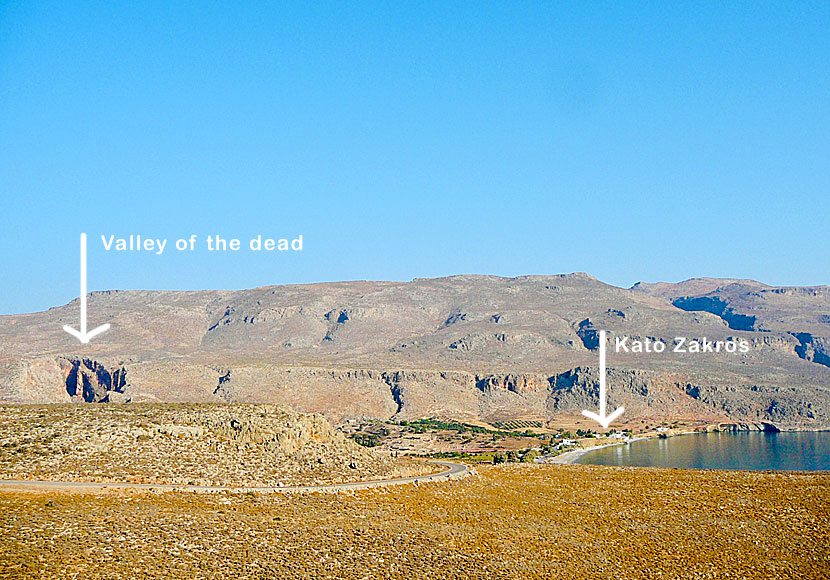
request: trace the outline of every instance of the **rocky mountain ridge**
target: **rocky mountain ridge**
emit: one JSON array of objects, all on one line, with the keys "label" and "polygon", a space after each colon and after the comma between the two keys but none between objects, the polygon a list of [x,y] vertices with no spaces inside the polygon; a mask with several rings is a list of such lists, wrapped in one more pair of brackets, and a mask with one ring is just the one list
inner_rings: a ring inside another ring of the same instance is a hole
[{"label": "rocky mountain ridge", "polygon": [[396,282],[350,282],[266,287],[240,291],[169,292],[127,291],[96,292],[89,295],[90,324],[111,323],[112,329],[88,345],[80,345],[60,329],[77,317],[78,301],[40,313],[0,317],[0,401],[9,403],[158,401],[275,403],[302,411],[323,413],[336,422],[361,417],[374,418],[444,416],[489,421],[517,418],[556,419],[597,405],[597,330],[606,330],[612,343],[616,336],[672,342],[675,336],[716,340],[747,340],[749,353],[658,354],[608,353],[611,402],[626,405],[625,421],[644,417],[693,418],[717,421],[771,422],[784,428],[830,428],[830,289],[826,287],[771,287],[754,281],[697,279],[675,284],[637,284],[629,290],[608,285],[585,273],[567,275],[518,277],[464,276]]}]

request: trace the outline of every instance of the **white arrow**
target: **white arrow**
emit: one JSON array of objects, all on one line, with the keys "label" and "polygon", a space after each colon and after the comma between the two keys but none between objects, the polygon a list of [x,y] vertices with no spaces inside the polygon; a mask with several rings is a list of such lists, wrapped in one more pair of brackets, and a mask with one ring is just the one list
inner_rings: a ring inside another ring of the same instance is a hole
[{"label": "white arrow", "polygon": [[80,331],[76,330],[70,326],[64,325],[63,328],[66,332],[76,337],[82,343],[87,344],[95,336],[109,329],[111,324],[104,324],[87,333],[87,271],[86,248],[86,234],[81,232],[80,237]]},{"label": "white arrow", "polygon": [[606,351],[606,332],[600,329],[599,333],[600,337],[599,342],[600,351],[599,366],[600,377],[599,402],[599,414],[585,410],[581,411],[583,415],[599,423],[604,428],[608,428],[609,424],[624,413],[624,407],[618,407],[611,415],[606,415]]}]

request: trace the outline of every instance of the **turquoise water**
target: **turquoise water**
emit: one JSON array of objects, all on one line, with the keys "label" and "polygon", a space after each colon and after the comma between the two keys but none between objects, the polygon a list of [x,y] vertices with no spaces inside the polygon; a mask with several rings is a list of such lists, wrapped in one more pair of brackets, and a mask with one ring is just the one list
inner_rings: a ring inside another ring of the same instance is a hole
[{"label": "turquoise water", "polygon": [[830,470],[830,432],[787,432],[775,433],[753,432],[691,434],[663,439],[649,439],[601,449],[587,453],[578,459],[575,463],[600,465],[741,470],[777,470],[822,471]]}]

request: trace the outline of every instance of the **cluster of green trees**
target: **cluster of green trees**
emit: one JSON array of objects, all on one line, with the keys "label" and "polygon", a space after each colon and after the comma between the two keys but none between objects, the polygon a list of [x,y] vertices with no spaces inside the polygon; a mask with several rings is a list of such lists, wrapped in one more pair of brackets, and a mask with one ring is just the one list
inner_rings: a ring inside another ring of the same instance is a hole
[{"label": "cluster of green trees", "polygon": [[352,439],[358,444],[365,447],[373,447],[379,445],[381,441],[381,436],[377,434],[361,433],[357,433],[352,435]]},{"label": "cluster of green trees", "polygon": [[516,434],[508,431],[489,429],[485,427],[454,421],[446,421],[433,418],[408,421],[399,421],[400,426],[407,427],[410,432],[417,433],[424,433],[430,430],[436,430],[455,431],[459,433],[493,434],[495,436],[504,437]]},{"label": "cluster of green trees", "polygon": [[540,454],[538,450],[534,449],[529,449],[525,450],[509,450],[504,453],[497,453],[493,455],[493,464],[510,463],[517,463],[521,462],[526,463],[532,463]]}]

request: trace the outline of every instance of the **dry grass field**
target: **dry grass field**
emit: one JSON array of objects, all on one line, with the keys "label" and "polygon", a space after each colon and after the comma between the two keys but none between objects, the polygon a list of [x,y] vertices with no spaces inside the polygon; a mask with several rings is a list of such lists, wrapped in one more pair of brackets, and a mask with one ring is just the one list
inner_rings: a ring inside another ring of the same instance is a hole
[{"label": "dry grass field", "polygon": [[254,495],[117,492],[80,493],[0,491],[0,578],[120,579],[171,578],[333,578],[337,579],[386,578],[563,578],[631,579],[682,578],[830,578],[830,474],[705,472],[585,466],[507,465],[479,468],[479,475],[456,482],[400,486],[340,494],[288,495]]}]

